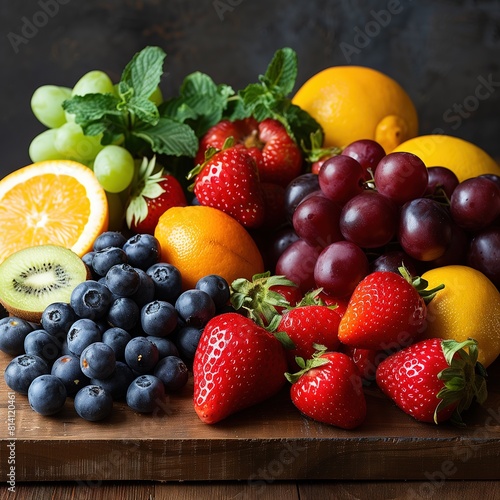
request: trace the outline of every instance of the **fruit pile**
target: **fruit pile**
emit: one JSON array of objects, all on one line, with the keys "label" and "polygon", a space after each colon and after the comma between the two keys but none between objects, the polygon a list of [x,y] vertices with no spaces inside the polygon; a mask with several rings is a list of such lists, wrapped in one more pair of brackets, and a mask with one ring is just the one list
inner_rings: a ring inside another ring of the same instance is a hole
[{"label": "fruit pile", "polygon": [[[0,349],[14,358],[4,371],[8,387],[26,395],[33,410],[45,415],[57,413],[70,397],[79,416],[90,421],[105,419],[120,400],[137,412],[161,412],[167,394],[176,394],[193,376],[193,408],[201,420],[209,425],[272,397],[289,385],[290,399],[303,415],[345,429],[357,429],[368,415],[364,386],[375,385],[415,420],[439,423],[450,419],[461,423],[461,414],[474,402],[486,401],[485,369],[500,356],[500,167],[476,146],[443,135],[421,156],[415,153],[430,137],[418,137],[415,108],[402,88],[394,81],[368,68],[341,68],[316,74],[290,99],[297,74],[296,54],[290,49],[279,49],[259,81],[237,91],[198,72],[187,76],[177,95],[164,101],[159,86],[165,55],[158,47],[148,47],[134,56],[115,85],[102,71],[89,72],[71,89],[43,85],[33,95],[32,110],[49,129],[33,140],[29,153],[35,163],[0,180],[0,220],[3,230],[0,245],[0,301],[10,315],[0,321]],[[344,110],[354,96],[364,104],[347,118]],[[378,97],[363,91],[371,82]],[[474,291],[472,299],[463,295],[466,288]]]},{"label": "fruit pile", "polygon": [[[221,313],[229,299],[229,286],[223,278],[213,275],[201,277],[194,288],[182,291],[181,273],[173,265],[161,262],[159,242],[150,234],[138,234],[127,239],[119,232],[104,232],[96,239],[93,250],[81,259],[62,247],[55,247],[51,258],[59,265],[58,274],[74,275],[78,281],[70,283],[68,300],[52,302],[36,315],[31,310],[27,320],[21,305],[4,304],[19,315],[1,319],[0,349],[14,357],[5,370],[5,381],[11,389],[27,395],[31,408],[43,415],[55,414],[62,409],[68,396],[74,398],[75,411],[83,418],[92,421],[101,420],[110,414],[114,401],[123,401],[135,411],[145,413],[153,411],[165,403],[166,392],[175,393],[185,386],[202,329],[213,316]],[[33,278],[39,269],[49,267],[47,256],[50,249],[40,245],[15,254],[21,258],[14,270],[27,266]],[[92,276],[77,274],[71,265],[75,258],[86,263]],[[40,295],[47,301],[59,296],[52,290]],[[4,266],[12,269],[11,261]]]}]

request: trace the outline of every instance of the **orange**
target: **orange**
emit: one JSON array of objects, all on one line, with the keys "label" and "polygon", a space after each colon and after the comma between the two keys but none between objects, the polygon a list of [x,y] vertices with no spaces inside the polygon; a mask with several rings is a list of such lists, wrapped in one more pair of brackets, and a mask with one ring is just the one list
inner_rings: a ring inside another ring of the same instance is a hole
[{"label": "orange", "polygon": [[237,278],[251,279],[254,274],[261,273],[264,269],[262,257],[254,241],[242,225],[230,216],[218,209],[206,206],[170,207],[160,218],[156,227],[154,235],[160,241],[162,260],[171,264],[180,271],[184,290],[194,288],[197,281],[204,276],[211,274],[221,275],[230,284]]},{"label": "orange", "polygon": [[397,146],[394,151],[410,152],[416,155],[425,163],[427,167],[436,166],[443,166],[448,168],[456,174],[460,182],[469,178],[489,173],[492,174],[500,175],[500,167],[495,160],[482,149],[470,142],[456,137],[442,134],[433,134],[415,137]]},{"label": "orange", "polygon": [[80,256],[90,250],[96,237],[108,227],[108,210],[105,192],[90,169],[86,166],[69,160],[51,160],[32,164],[17,170],[0,180],[0,262],[16,251],[27,247],[48,244],[60,245],[70,249]]},{"label": "orange", "polygon": [[334,146],[342,148],[358,139],[371,139],[380,143],[388,154],[399,144],[418,134],[418,119],[415,107],[411,99],[404,89],[392,78],[374,69],[360,66],[334,66],[321,71],[313,76],[300,87],[292,100],[293,104],[297,105],[314,117],[323,128],[325,134],[324,147]]},{"label": "orange", "polygon": [[424,336],[428,338],[434,338],[453,339],[460,342],[472,338],[478,342],[479,361],[487,368],[500,354],[500,293],[489,279],[481,272],[467,266],[457,265],[451,265],[432,269],[426,272],[421,277],[429,282],[428,288],[432,289],[442,283],[446,286],[437,293],[428,305],[427,326]]}]

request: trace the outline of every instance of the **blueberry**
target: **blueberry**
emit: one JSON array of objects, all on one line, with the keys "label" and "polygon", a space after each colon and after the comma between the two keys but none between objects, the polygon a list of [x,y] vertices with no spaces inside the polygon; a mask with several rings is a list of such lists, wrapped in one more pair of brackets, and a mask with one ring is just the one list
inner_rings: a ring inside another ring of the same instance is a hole
[{"label": "blueberry", "polygon": [[99,251],[95,251],[92,261],[92,267],[95,273],[100,276],[105,276],[112,266],[122,264],[127,262],[127,258],[125,253],[123,249],[116,247],[110,247]]},{"label": "blueberry", "polygon": [[105,378],[111,375],[115,369],[116,363],[115,353],[110,346],[102,342],[95,342],[85,348],[80,357],[80,367],[84,375],[85,375],[89,378]]},{"label": "blueberry", "polygon": [[95,240],[93,246],[93,251],[99,251],[111,247],[115,247],[122,248],[126,241],[126,237],[121,233],[117,231],[107,231],[100,234]]},{"label": "blueberry", "polygon": [[223,277],[213,274],[202,277],[196,284],[194,288],[206,292],[212,299],[217,309],[221,308],[227,304],[230,298],[230,287],[227,281]]},{"label": "blueberry", "polygon": [[159,359],[159,352],[157,347],[145,337],[133,337],[128,343],[125,349],[125,361],[133,371],[139,374],[144,374],[152,372]]},{"label": "blueberry", "polygon": [[36,412],[42,415],[52,415],[60,411],[64,406],[67,396],[66,389],[62,381],[56,376],[49,374],[45,374],[39,376],[33,380],[28,389],[28,401],[32,409]]},{"label": "blueberry", "polygon": [[86,280],[76,286],[71,294],[70,300],[70,304],[79,318],[86,318],[94,320],[102,317],[106,314],[111,302],[111,293],[106,286],[93,280]]},{"label": "blueberry", "polygon": [[154,344],[158,348],[159,354],[159,360],[167,356],[179,356],[179,352],[177,347],[173,341],[169,338],[164,337],[148,336],[147,339]]},{"label": "blueberry", "polygon": [[104,389],[98,385],[87,385],[78,391],[74,399],[74,406],[75,410],[80,417],[88,421],[98,421],[107,417],[111,414],[113,406],[113,400],[111,395]]},{"label": "blueberry", "polygon": [[78,318],[70,304],[62,302],[56,302],[47,306],[43,312],[41,318],[41,322],[42,328],[50,334],[57,335],[62,332],[62,333],[66,334],[71,326]]},{"label": "blueberry", "polygon": [[173,265],[166,263],[157,263],[147,269],[147,274],[152,278],[155,285],[155,298],[159,300],[164,300],[173,304],[180,294],[182,290],[182,280],[180,271]]},{"label": "blueberry", "polygon": [[24,341],[27,335],[34,330],[33,325],[23,319],[15,317],[8,317],[0,320],[0,350],[11,356],[17,356],[24,353]]},{"label": "blueberry", "polygon": [[179,351],[181,358],[186,361],[191,362],[193,361],[196,350],[203,331],[204,330],[194,327],[190,326],[186,326],[179,329],[175,334],[174,341]]},{"label": "blueberry", "polygon": [[115,353],[116,360],[124,360],[125,347],[132,337],[128,332],[122,328],[116,327],[111,327],[105,331],[102,335],[102,342],[103,342],[111,347]]},{"label": "blueberry", "polygon": [[138,376],[130,385],[127,390],[126,399],[127,405],[135,411],[143,413],[151,413],[163,405],[165,398],[165,390],[163,382],[158,378],[150,374]]},{"label": "blueberry", "polygon": [[24,350],[26,354],[34,355],[42,358],[50,365],[62,354],[62,341],[55,336],[50,334],[42,329],[31,331],[26,337],[24,343]]},{"label": "blueberry", "polygon": [[68,350],[73,354],[77,356],[80,356],[84,349],[92,343],[101,341],[102,339],[101,331],[95,321],[87,318],[82,318],[75,322],[68,332],[67,339]]},{"label": "blueberry", "polygon": [[132,371],[125,362],[117,361],[115,369],[111,375],[106,378],[102,379],[95,378],[91,379],[90,383],[102,387],[106,392],[110,394],[114,401],[125,400],[127,390],[129,385],[134,379],[134,375]]},{"label": "blueberry", "polygon": [[35,378],[41,375],[50,373],[50,369],[47,363],[41,358],[37,356],[23,354],[12,359],[5,369],[4,376],[7,386],[14,391],[24,394],[28,394],[28,390],[31,383]]},{"label": "blueberry", "polygon": [[77,356],[70,354],[66,354],[57,359],[52,366],[51,374],[59,378],[64,384],[68,396],[73,396],[79,390],[90,382],[89,378],[84,375],[80,366],[80,361]]},{"label": "blueberry", "polygon": [[168,356],[161,359],[157,364],[154,371],[154,375],[160,379],[163,383],[167,392],[170,391],[177,391],[184,387],[187,383],[189,375],[188,369],[186,365],[179,357],[173,356]]},{"label": "blueberry", "polygon": [[173,332],[177,325],[178,314],[174,306],[166,301],[156,300],[145,305],[141,310],[140,315],[141,327],[146,334],[160,337],[164,337]]},{"label": "blueberry", "polygon": [[136,270],[130,264],[118,264],[110,268],[106,275],[106,284],[109,290],[115,295],[124,297],[131,296],[139,290],[140,282],[140,277]]},{"label": "blueberry", "polygon": [[135,269],[139,276],[140,280],[139,288],[134,294],[130,296],[136,303],[140,308],[155,299],[155,285],[153,279],[142,269],[136,267]]},{"label": "blueberry", "polygon": [[196,289],[191,289],[182,293],[175,302],[175,308],[187,326],[202,327],[215,315],[216,310],[214,302],[210,296],[204,291]]},{"label": "blueberry", "polygon": [[160,245],[158,240],[153,235],[147,234],[136,234],[127,240],[122,249],[125,251],[129,263],[133,266],[146,270],[153,265],[159,262],[160,258]]},{"label": "blueberry", "polygon": [[128,297],[117,297],[111,305],[108,312],[107,319],[108,324],[114,327],[118,327],[127,330],[132,330],[138,322],[140,318],[140,309],[134,300]]}]

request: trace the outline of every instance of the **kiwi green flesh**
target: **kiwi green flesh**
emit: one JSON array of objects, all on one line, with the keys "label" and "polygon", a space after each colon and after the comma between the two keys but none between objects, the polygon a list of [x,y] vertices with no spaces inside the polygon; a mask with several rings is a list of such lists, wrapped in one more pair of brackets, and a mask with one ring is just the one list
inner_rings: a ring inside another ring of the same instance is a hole
[{"label": "kiwi green flesh", "polygon": [[64,302],[69,303],[72,291],[80,283],[86,280],[89,276],[88,268],[79,256],[71,250],[65,247],[56,245],[39,245],[20,250],[12,254],[0,264],[0,302],[10,314],[34,322],[38,322],[44,309],[53,302]]}]

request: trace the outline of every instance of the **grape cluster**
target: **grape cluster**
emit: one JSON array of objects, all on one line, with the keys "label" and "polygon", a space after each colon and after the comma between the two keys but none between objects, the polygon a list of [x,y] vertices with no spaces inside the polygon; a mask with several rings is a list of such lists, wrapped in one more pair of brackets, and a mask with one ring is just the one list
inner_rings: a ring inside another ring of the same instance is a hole
[{"label": "grape cluster", "polygon": [[496,286],[500,286],[500,177],[493,175],[483,175],[460,182],[454,172],[443,166],[426,166],[418,156],[405,152],[385,153],[379,144],[371,140],[358,140],[346,147],[342,153],[323,162],[317,174],[307,173],[297,178],[287,187],[286,200],[288,218],[294,230],[283,233],[282,251],[276,262],[275,272],[286,276],[299,285],[304,292],[319,286],[330,296],[341,298],[349,297],[357,283],[370,272],[376,270],[397,270],[403,263],[414,276],[434,267],[455,264],[468,265],[483,272]]},{"label": "grape cluster", "polygon": [[[112,144],[101,145],[102,133],[95,135],[85,135],[80,125],[76,123],[74,115],[65,111],[62,103],[74,96],[81,96],[89,94],[108,94],[117,95],[115,86],[110,78],[104,71],[94,70],[83,75],[72,88],[53,85],[43,85],[36,89],[31,100],[31,108],[36,118],[48,128],[33,139],[29,148],[29,155],[33,162],[64,159],[77,161],[91,167],[103,188],[109,193],[120,193],[127,189],[132,182],[136,168],[135,160],[130,152],[124,147],[120,145],[120,138]],[[162,100],[161,92],[158,87],[150,97],[151,101],[159,104]]]},{"label": "grape cluster", "polygon": [[139,234],[126,239],[121,233],[108,231],[102,234],[95,240],[93,250],[83,257],[93,276],[76,286],[72,293],[70,303],[52,303],[44,310],[39,324],[35,325],[21,319],[11,317],[0,320],[0,349],[13,357],[5,371],[5,381],[11,389],[27,395],[31,408],[43,415],[54,414],[63,408],[68,397],[73,397],[76,413],[88,421],[102,420],[111,413],[114,401],[123,401],[136,412],[147,413],[164,411],[167,395],[181,390],[186,384],[198,342],[205,324],[215,315],[224,312],[230,296],[230,286],[221,276],[211,275],[201,278],[193,289],[183,290],[181,273],[174,266],[160,261],[159,242],[151,235]]}]

